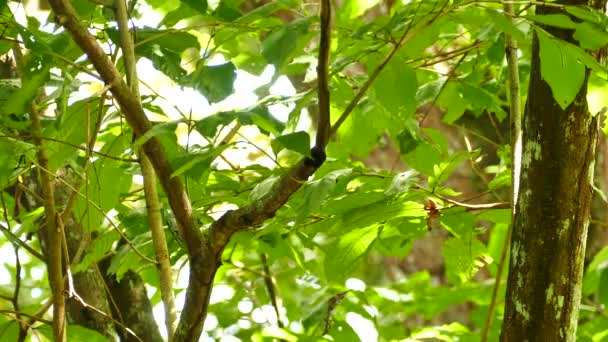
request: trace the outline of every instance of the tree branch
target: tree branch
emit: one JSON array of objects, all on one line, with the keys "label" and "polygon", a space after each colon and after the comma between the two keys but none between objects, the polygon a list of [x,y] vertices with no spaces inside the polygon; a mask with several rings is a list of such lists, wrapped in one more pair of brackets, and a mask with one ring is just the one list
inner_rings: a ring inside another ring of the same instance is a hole
[{"label": "tree branch", "polygon": [[[153,167],[149,159],[142,150],[139,154],[140,164],[143,176],[145,200],[147,212],[147,216],[155,252],[160,281],[160,291],[165,311],[165,322],[169,341],[172,341],[176,326],[177,316],[173,292],[173,285],[170,260],[166,241],[163,229],[162,219],[160,211],[160,204],[156,187],[156,179]],[[128,13],[125,0],[114,0],[114,10],[120,35],[120,41],[127,78],[127,83],[140,102],[139,90],[134,43],[128,27]]]},{"label": "tree branch", "polygon": [[[57,224],[57,212],[55,204],[54,191],[54,185],[50,175],[41,169],[49,170],[48,156],[41,138],[34,138],[34,143],[38,146],[37,157],[40,166],[39,171],[39,175],[43,193],[46,223],[45,227],[48,244],[48,257],[47,261],[49,283],[52,291],[53,313],[53,332],[55,340],[61,342],[66,340],[65,318],[66,309],[65,304],[62,262],[62,248],[63,232]],[[36,105],[36,101],[32,100],[29,104],[29,110],[32,124],[31,128],[33,136],[40,136],[42,129],[40,114]],[[13,51],[18,67],[19,74],[23,83],[25,79],[25,73],[22,53],[19,47],[15,46]],[[48,70],[43,70],[40,72],[48,72]]]},{"label": "tree branch", "polygon": [[330,119],[330,111],[329,74],[329,58],[331,34],[330,26],[331,22],[331,11],[330,0],[322,0],[320,12],[321,30],[319,53],[317,68],[318,89],[319,117],[317,130],[316,143],[316,147],[326,146],[329,140],[331,128]]},{"label": "tree branch", "polygon": [[[269,192],[256,201],[239,209],[229,211],[212,224],[206,237],[201,260],[191,260],[190,284],[196,283],[198,286],[189,286],[186,295],[186,302],[175,337],[175,341],[189,341],[196,340],[201,333],[203,325],[208,309],[209,299],[215,274],[221,264],[220,257],[231,236],[235,233],[246,228],[260,224],[269,218],[274,216],[275,212],[286,203],[290,196],[298,190],[325,160],[325,147],[331,133],[329,115],[328,60],[331,34],[330,25],[331,4],[329,0],[322,0],[321,5],[321,44],[319,50],[319,62],[318,73],[324,72],[324,75],[317,75],[319,82],[319,127],[317,131],[316,145],[311,151],[311,157],[304,158],[279,178],[273,185]],[[193,291],[198,287],[199,291]]]}]

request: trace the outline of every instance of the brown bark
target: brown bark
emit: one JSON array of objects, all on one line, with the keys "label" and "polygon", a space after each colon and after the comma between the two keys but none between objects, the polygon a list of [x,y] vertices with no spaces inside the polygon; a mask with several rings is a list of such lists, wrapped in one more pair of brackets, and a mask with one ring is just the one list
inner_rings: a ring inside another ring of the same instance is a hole
[{"label": "brown bark", "polygon": [[[105,313],[110,314],[109,306],[103,279],[97,265],[93,264],[83,271],[73,274],[74,288],[81,300],[88,305],[97,309]],[[114,336],[114,331],[111,317],[103,315],[89,307],[85,307],[79,299],[75,298],[67,298],[67,306],[70,322],[95,330],[108,337]],[[73,260],[79,249],[86,250],[90,245],[90,238],[85,237],[85,233],[81,225],[71,220],[65,223],[66,240],[69,256],[69,260]]]},{"label": "brown bark", "polygon": [[[510,265],[507,288],[504,321],[500,341],[574,341],[575,337],[580,299],[586,238],[591,204],[593,171],[598,128],[597,120],[589,113],[586,99],[587,77],[573,102],[564,110],[555,102],[550,86],[541,78],[538,37],[533,37],[532,62],[528,97],[524,115],[522,165],[518,195],[515,208]],[[572,41],[571,31],[545,27],[548,32],[563,40]],[[555,13],[556,8],[538,7],[537,14]]]},{"label": "brown bark", "polygon": [[[155,321],[153,316],[152,307],[143,281],[139,275],[132,271],[127,271],[119,283],[114,275],[109,275],[107,271],[111,261],[108,259],[100,263],[100,268],[105,280],[113,300],[112,307],[112,314],[121,325],[116,324],[115,327],[122,341],[133,342],[141,341],[150,342],[157,342],[163,341],[158,326]],[[132,333],[125,330],[126,326]]]}]

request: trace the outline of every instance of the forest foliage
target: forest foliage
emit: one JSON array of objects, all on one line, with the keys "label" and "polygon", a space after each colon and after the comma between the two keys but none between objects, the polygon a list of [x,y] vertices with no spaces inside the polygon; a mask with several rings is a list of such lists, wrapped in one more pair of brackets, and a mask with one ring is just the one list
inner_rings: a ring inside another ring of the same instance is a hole
[{"label": "forest foliage", "polygon": [[[514,19],[504,15],[499,1],[447,0],[386,2],[345,0],[333,12],[329,56],[329,111],[332,128],[324,162],[280,207],[253,225],[243,224],[221,248],[203,335],[217,339],[231,335],[243,341],[318,341],[354,341],[376,335],[379,341],[408,340],[478,341],[485,326],[489,327],[489,340],[497,340],[502,322],[505,272],[500,273],[497,306],[489,311],[511,219],[510,209],[511,161],[505,34],[517,40],[523,105],[527,93],[533,32],[539,37],[542,76],[563,109],[572,103],[590,69],[588,92],[590,111],[598,114],[607,104],[608,68],[596,60],[596,52],[608,44],[608,16],[585,6],[563,6],[561,14],[535,15],[531,2],[518,2]],[[2,19],[0,53],[14,56],[17,72],[2,75],[0,82],[0,244],[2,259],[0,287],[0,338],[16,341],[26,322],[33,340],[53,340],[49,314],[39,311],[53,296],[47,279],[46,250],[39,233],[46,220],[39,176],[44,172],[52,177],[59,216],[68,207],[86,237],[76,258],[67,261],[72,275],[88,272],[106,262],[105,273],[120,282],[131,271],[143,279],[161,331],[165,331],[161,284],[143,189],[139,150],[153,139],[161,143],[171,171],[167,177],[181,181],[192,208],[193,221],[205,242],[217,236],[211,228],[229,209],[254,208],[276,190],[276,183],[303,160],[314,160],[315,128],[322,108],[317,97],[317,67],[320,36],[319,3],[304,1],[263,1],[147,0],[128,2],[136,56],[141,65],[153,67],[171,85],[203,96],[166,96],[156,90],[160,83],[140,84],[141,103],[153,126],[143,134],[136,134],[94,65],[52,11],[41,21],[17,2],[0,1]],[[584,275],[583,300],[577,341],[602,341],[608,330],[608,319],[603,308],[608,304],[608,247],[590,258]],[[191,254],[165,189],[158,184],[161,217],[173,278],[172,287],[179,315],[186,292]],[[121,40],[111,1],[72,1],[79,19],[101,46],[119,72],[125,74]],[[405,259],[417,243],[439,233],[446,237],[431,251],[445,260],[441,270],[405,271],[389,261]],[[251,105],[238,97],[238,80],[245,75],[271,75],[255,89],[256,100]],[[68,320],[68,341],[105,341],[109,337]],[[571,29],[579,46],[563,41],[542,29],[547,26]],[[381,148],[395,151],[381,167],[370,165],[368,158]],[[294,91],[277,91],[273,84],[288,80]],[[32,123],[32,110],[42,113],[39,132]],[[451,309],[464,314],[456,320],[440,316]],[[49,156],[47,168],[40,166],[40,148]],[[161,19],[155,23],[144,20],[152,12]]]}]

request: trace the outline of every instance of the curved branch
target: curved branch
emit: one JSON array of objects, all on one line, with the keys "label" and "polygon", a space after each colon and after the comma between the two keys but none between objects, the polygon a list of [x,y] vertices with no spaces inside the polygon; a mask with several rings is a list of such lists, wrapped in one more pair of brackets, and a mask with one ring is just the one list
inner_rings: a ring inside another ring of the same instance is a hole
[{"label": "curved branch", "polygon": [[[70,34],[79,47],[84,51],[101,77],[108,86],[125,117],[128,124],[138,136],[142,136],[151,128],[151,124],[146,116],[137,96],[131,90],[122,78],[116,67],[112,64],[100,45],[80,22],[71,4],[66,0],[50,0],[49,2],[58,21]],[[169,163],[167,156],[161,143],[156,137],[152,137],[144,145],[144,150],[154,166],[155,170],[166,193],[173,212],[179,225],[181,235],[186,244],[189,255],[199,254],[203,244],[201,235],[192,218],[192,209],[187,195],[181,182],[178,177],[171,177],[173,171]]]},{"label": "curved branch", "polygon": [[203,324],[208,310],[209,299],[215,274],[221,263],[221,255],[231,236],[237,232],[249,227],[261,224],[267,219],[273,217],[278,209],[282,207],[287,201],[325,161],[325,147],[331,133],[329,125],[329,104],[328,73],[327,67],[330,43],[330,21],[331,5],[329,0],[323,0],[321,10],[321,37],[322,43],[319,50],[319,60],[320,66],[316,71],[325,75],[318,74],[319,88],[320,117],[316,140],[317,144],[311,151],[311,156],[304,158],[284,174],[274,183],[269,192],[256,201],[239,209],[228,211],[212,224],[209,230],[201,256],[202,260],[191,260],[190,285],[197,284],[188,287],[186,295],[186,303],[176,332],[174,341],[190,341],[198,339],[202,331]]}]

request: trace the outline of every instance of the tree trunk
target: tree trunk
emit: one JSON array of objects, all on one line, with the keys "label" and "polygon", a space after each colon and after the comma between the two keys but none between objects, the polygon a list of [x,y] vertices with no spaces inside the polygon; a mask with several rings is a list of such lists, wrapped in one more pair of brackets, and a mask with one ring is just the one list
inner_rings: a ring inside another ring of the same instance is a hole
[{"label": "tree trunk", "polygon": [[[507,288],[504,319],[501,341],[575,341],[585,253],[585,245],[591,205],[593,171],[598,129],[597,120],[589,113],[586,98],[588,70],[582,86],[574,101],[564,111],[557,103],[548,84],[541,78],[538,36],[533,38],[532,61],[529,89],[523,124],[523,137],[522,168],[517,200],[515,204],[510,264]],[[543,28],[562,40],[571,41],[572,31],[547,27]],[[539,6],[536,14],[556,13],[555,9]]]}]

